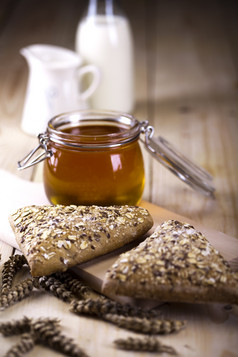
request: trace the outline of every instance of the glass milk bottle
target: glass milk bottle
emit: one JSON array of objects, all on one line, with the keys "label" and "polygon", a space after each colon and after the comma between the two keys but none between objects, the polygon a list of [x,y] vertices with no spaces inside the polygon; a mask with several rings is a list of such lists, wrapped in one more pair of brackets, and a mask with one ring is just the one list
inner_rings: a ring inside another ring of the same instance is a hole
[{"label": "glass milk bottle", "polygon": [[78,24],[76,35],[76,50],[83,58],[86,63],[96,65],[101,72],[101,81],[97,89],[91,98],[91,106],[95,109],[106,109],[119,111],[129,113],[133,111],[134,103],[134,77],[133,40],[129,22],[127,18],[121,14],[113,0],[90,0],[87,13]]}]

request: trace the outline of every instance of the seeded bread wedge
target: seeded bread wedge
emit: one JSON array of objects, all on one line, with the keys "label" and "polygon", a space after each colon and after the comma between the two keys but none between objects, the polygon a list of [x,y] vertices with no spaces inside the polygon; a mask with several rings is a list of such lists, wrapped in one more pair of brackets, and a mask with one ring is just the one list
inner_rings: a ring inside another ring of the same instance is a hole
[{"label": "seeded bread wedge", "polygon": [[69,206],[55,205],[57,206],[29,206],[18,209],[15,213],[10,216],[9,220],[17,241],[30,266],[32,276],[37,276],[48,275],[59,271],[63,271],[77,264],[81,263],[119,248],[145,234],[153,226],[153,219],[147,210],[143,208],[131,206],[112,206],[108,207],[90,206],[77,206],[73,205]]},{"label": "seeded bread wedge", "polygon": [[161,301],[176,302],[221,302],[238,304],[238,273],[232,272],[228,264],[221,255],[208,241],[202,234],[189,224],[171,220],[165,222],[157,228],[154,233],[135,248],[121,255],[106,273],[103,285],[103,292],[118,295],[132,296],[138,298],[153,298]]}]

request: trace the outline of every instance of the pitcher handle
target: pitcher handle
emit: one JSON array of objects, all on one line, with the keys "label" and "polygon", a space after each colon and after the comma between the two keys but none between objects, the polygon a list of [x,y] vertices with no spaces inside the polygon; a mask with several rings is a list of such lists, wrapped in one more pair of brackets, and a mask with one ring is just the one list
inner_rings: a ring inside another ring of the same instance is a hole
[{"label": "pitcher handle", "polygon": [[90,65],[84,65],[84,66],[79,68],[78,73],[80,79],[86,74],[91,74],[93,77],[91,82],[87,88],[82,92],[80,92],[80,99],[85,100],[92,96],[92,95],[98,87],[101,80],[101,73],[99,69],[96,66],[92,65],[88,64]]}]

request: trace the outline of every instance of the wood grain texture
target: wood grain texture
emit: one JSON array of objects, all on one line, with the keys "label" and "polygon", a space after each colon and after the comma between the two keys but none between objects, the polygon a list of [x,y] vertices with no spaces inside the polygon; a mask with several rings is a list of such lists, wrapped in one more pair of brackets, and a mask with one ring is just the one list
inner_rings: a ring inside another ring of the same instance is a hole
[{"label": "wood grain texture", "polygon": [[[143,199],[183,216],[208,229],[219,231],[231,236],[238,237],[238,158],[238,69],[237,2],[234,0],[188,1],[121,0],[121,6],[131,22],[135,46],[135,84],[136,106],[133,114],[140,120],[148,120],[154,125],[156,134],[163,136],[182,152],[195,162],[205,168],[213,175],[216,188],[215,199],[204,197],[192,191],[155,160],[143,149],[146,174],[146,184]],[[22,132],[20,126],[28,73],[26,62],[19,54],[19,49],[33,43],[46,43],[58,45],[73,49],[77,23],[87,5],[87,0],[2,0],[0,12],[0,167],[25,179],[42,181],[42,167],[17,172],[17,162],[37,144],[36,138],[31,137]],[[237,357],[237,315],[231,314],[221,306],[185,306],[164,306],[166,316],[177,318],[184,318],[188,320],[189,327],[178,334],[163,337],[162,341],[175,347],[181,356],[196,357]],[[77,339],[91,356],[132,356],[136,354],[116,350],[111,342],[116,338],[130,335],[130,334],[106,323],[69,314],[67,305],[45,294],[37,294],[0,314],[0,321],[26,316],[56,316],[62,319],[65,333]],[[0,243],[1,265],[13,251],[11,247]],[[0,348],[2,355],[12,344],[14,339],[4,339],[0,336]],[[39,357],[43,351],[49,356],[60,355],[38,347],[29,356]],[[140,356],[147,357],[149,353],[139,353]]]}]

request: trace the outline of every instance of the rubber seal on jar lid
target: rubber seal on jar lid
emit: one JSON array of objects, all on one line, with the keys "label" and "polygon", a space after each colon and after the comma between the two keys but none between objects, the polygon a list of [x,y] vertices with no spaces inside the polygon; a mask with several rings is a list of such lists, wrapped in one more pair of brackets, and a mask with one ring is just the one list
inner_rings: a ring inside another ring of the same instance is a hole
[{"label": "rubber seal on jar lid", "polygon": [[213,178],[207,171],[202,168],[198,166],[188,159],[170,144],[167,140],[160,136],[154,137],[154,128],[147,123],[149,122],[143,122],[141,132],[145,134],[145,138],[144,143],[146,148],[153,157],[164,166],[168,169],[174,174],[182,181],[188,185],[195,190],[205,195],[209,196],[213,196],[215,191],[215,187],[213,185]]}]

